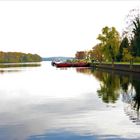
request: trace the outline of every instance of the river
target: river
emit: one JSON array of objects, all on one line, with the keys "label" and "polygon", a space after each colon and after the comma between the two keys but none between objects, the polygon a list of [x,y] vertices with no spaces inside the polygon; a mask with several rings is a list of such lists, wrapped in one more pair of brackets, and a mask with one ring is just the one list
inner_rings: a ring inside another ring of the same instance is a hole
[{"label": "river", "polygon": [[86,68],[67,68],[62,69],[51,66],[51,62],[41,62],[41,66],[35,67],[16,67],[0,68],[0,136],[0,140],[131,140],[140,140],[140,120],[139,116],[140,96],[140,82],[139,74],[136,75],[123,73],[111,72]]}]

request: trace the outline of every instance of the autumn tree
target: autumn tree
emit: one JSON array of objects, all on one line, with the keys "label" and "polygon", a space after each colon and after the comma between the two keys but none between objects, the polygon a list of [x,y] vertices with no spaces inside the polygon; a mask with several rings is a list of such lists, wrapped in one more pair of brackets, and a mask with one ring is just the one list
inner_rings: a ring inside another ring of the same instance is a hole
[{"label": "autumn tree", "polygon": [[104,60],[104,56],[102,52],[102,44],[98,44],[96,45],[92,48],[93,49],[89,51],[91,61],[92,60],[94,60],[100,62],[100,63]]},{"label": "autumn tree", "polygon": [[85,59],[86,57],[86,52],[84,51],[77,51],[75,55],[75,58],[78,59]]}]

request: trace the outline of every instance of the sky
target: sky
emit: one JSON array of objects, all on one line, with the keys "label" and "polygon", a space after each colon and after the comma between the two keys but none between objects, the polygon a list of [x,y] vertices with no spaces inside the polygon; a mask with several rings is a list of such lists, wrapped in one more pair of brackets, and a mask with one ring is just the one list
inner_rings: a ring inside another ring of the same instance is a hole
[{"label": "sky", "polygon": [[98,43],[97,37],[99,33],[100,34],[103,27],[107,26],[111,27],[114,26],[119,32],[121,34],[126,25],[125,22],[126,17],[131,9],[140,7],[140,0],[124,0],[120,1],[110,0],[76,0],[40,0],[42,1],[36,0],[14,0],[0,0],[0,51],[9,51],[31,53],[36,53],[43,57],[58,56],[74,56],[77,51],[85,51],[90,49]]}]

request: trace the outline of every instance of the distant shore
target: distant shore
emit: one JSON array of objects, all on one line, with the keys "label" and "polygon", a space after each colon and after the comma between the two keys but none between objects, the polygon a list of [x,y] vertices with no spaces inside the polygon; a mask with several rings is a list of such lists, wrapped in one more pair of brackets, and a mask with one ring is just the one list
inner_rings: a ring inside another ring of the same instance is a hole
[{"label": "distant shore", "polygon": [[3,63],[17,63],[32,62],[41,62],[42,60],[41,56],[40,56],[37,54],[26,53],[20,52],[6,52],[0,51],[0,64]]}]

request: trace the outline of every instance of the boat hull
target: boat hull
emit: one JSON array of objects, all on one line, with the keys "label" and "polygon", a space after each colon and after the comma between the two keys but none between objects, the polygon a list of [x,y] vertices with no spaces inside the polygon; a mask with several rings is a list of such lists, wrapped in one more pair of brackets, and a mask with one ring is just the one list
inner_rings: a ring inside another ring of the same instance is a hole
[{"label": "boat hull", "polygon": [[75,62],[77,63],[55,63],[55,66],[58,67],[89,67],[90,66],[89,63],[81,63]]},{"label": "boat hull", "polygon": [[58,67],[71,67],[71,64],[67,63],[56,63],[55,66]]}]

